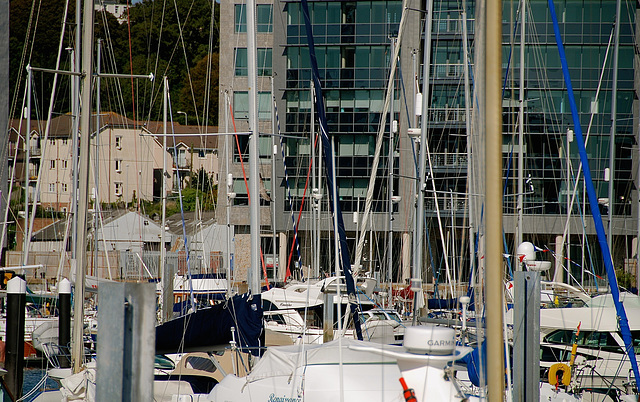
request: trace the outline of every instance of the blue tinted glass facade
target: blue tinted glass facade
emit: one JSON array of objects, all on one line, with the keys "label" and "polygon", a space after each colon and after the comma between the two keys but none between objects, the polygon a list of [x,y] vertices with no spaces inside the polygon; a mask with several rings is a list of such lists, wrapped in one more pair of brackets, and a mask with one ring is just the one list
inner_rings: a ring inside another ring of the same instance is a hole
[{"label": "blue tinted glass facade", "polygon": [[[342,209],[346,212],[357,210],[357,198],[364,204],[377,132],[379,127],[390,62],[390,38],[397,35],[402,10],[400,1],[359,1],[355,2],[323,1],[309,3],[310,18],[312,23],[317,60],[325,99],[328,128],[330,135],[336,135],[336,161],[339,193]],[[305,27],[299,2],[285,4],[284,13],[287,23],[284,55],[286,59],[286,112],[284,126],[286,132],[309,135],[311,106],[310,93],[311,68]],[[304,188],[310,153],[309,141],[289,140],[287,144],[287,166],[300,174],[294,174],[290,177],[292,193],[299,201]],[[376,187],[374,209],[380,211],[385,209],[386,192],[382,179]],[[387,160],[380,163],[378,175],[382,177],[388,175]]]}]

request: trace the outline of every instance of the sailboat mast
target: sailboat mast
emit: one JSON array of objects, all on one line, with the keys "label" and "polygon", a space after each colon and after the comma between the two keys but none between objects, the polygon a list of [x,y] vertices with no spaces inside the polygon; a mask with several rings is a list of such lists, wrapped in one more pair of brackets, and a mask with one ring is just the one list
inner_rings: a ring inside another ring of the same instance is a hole
[{"label": "sailboat mast", "polygon": [[[521,13],[520,50],[519,86],[519,98],[518,127],[519,131],[518,136],[518,170],[517,193],[517,216],[516,239],[515,249],[523,242],[523,223],[524,171],[524,115],[524,90],[525,68],[525,40],[526,18],[526,0],[521,0]],[[522,270],[522,264],[515,262],[516,270]]]},{"label": "sailboat mast", "polygon": [[486,88],[484,102],[486,106],[485,178],[486,242],[485,251],[486,269],[485,273],[486,287],[486,335],[487,349],[488,395],[491,400],[502,400],[505,382],[503,328],[503,320],[502,229],[502,104],[502,0],[487,0],[485,28],[486,36],[486,65],[485,76]]},{"label": "sailboat mast", "polygon": [[249,103],[249,129],[251,133],[249,139],[249,171],[250,227],[251,260],[247,281],[252,294],[259,294],[261,286],[260,276],[260,200],[259,189],[258,148],[259,136],[257,98],[257,58],[256,35],[256,5],[255,0],[247,0],[247,39]]},{"label": "sailboat mast", "polygon": [[475,174],[472,162],[472,144],[471,111],[472,106],[471,101],[469,71],[468,44],[468,35],[466,7],[466,0],[462,0],[462,17],[463,45],[463,58],[464,66],[463,71],[464,75],[465,103],[465,123],[467,143],[467,175],[469,222],[469,242],[470,280],[473,276],[473,270],[475,266],[475,243],[476,221],[476,216],[474,208],[476,202],[475,198],[476,194],[475,182],[472,178]]},{"label": "sailboat mast", "polygon": [[271,83],[271,93],[272,95],[271,110],[272,134],[271,139],[272,152],[271,157],[271,168],[270,193],[272,212],[271,224],[272,228],[272,264],[274,279],[276,282],[278,277],[277,265],[277,251],[276,242],[277,238],[276,227],[276,197],[275,193],[276,173],[276,169],[277,145],[275,133],[276,133],[275,121],[275,105],[274,86],[274,76],[272,76],[270,81]]},{"label": "sailboat mast", "polygon": [[312,217],[311,221],[313,237],[312,238],[312,259],[313,263],[310,276],[319,277],[319,265],[316,261],[316,255],[319,255],[319,251],[317,248],[317,228],[319,224],[319,219],[318,210],[316,206],[316,196],[318,193],[318,188],[316,174],[316,170],[313,166],[316,161],[315,132],[314,90],[314,84],[312,79],[310,82],[310,106],[311,110],[310,115],[310,137],[311,157],[312,171],[311,175],[312,181],[312,189],[310,198],[311,212]]},{"label": "sailboat mast", "polygon": [[82,49],[82,70],[83,74],[82,95],[82,106],[80,124],[81,137],[80,141],[79,176],[79,197],[77,206],[78,216],[76,275],[74,298],[74,324],[72,350],[73,373],[79,372],[83,363],[84,348],[83,341],[83,322],[84,288],[86,264],[86,237],[88,198],[89,170],[91,123],[91,112],[92,98],[91,83],[93,68],[93,31],[94,9],[92,2],[85,1],[84,4],[82,28],[83,32]]},{"label": "sailboat mast", "polygon": [[[422,96],[422,111],[421,134],[419,150],[419,169],[416,194],[418,195],[416,206],[416,242],[414,246],[414,268],[412,274],[412,278],[417,279],[422,279],[423,243],[425,227],[424,222],[424,201],[426,185],[426,154],[427,150],[426,145],[427,141],[429,93],[431,45],[431,38],[433,18],[432,14],[433,6],[433,0],[428,0],[427,5],[426,21],[424,29],[423,85]],[[414,293],[413,320],[413,325],[416,325],[418,312],[417,309],[418,293]]]},{"label": "sailboat mast", "polygon": [[609,249],[612,250],[613,238],[613,218],[615,202],[614,182],[615,174],[615,145],[616,129],[617,95],[619,47],[620,26],[621,0],[616,0],[616,7],[615,34],[613,62],[612,83],[611,118],[610,145],[609,154],[609,178],[608,197],[609,201],[608,216],[608,233],[607,240]]},{"label": "sailboat mast", "polygon": [[25,214],[24,218],[23,259],[23,265],[27,265],[29,240],[28,235],[29,209],[28,207],[29,203],[29,177],[30,143],[31,121],[31,108],[32,86],[32,70],[30,64],[27,68],[27,105],[26,128],[24,141],[25,155],[25,205],[24,212]]},{"label": "sailboat mast", "polygon": [[[392,306],[392,291],[391,291],[393,276],[392,270],[393,264],[393,211],[394,207],[393,194],[394,182],[393,178],[394,168],[394,121],[395,113],[394,106],[395,92],[394,94],[395,84],[395,73],[389,75],[394,78],[394,82],[391,83],[389,92],[390,102],[390,126],[389,148],[388,159],[388,208],[389,206],[388,216],[389,227],[388,238],[387,279],[388,307]],[[394,58],[397,38],[391,38],[390,53]],[[392,59],[390,64],[392,68],[396,65]]]},{"label": "sailboat mast", "polygon": [[[72,117],[73,121],[72,128],[72,177],[70,210],[72,215],[72,234],[71,257],[74,262],[77,257],[77,229],[78,211],[77,207],[78,193],[78,158],[79,136],[80,88],[80,76],[73,76],[71,88],[72,92],[71,103]],[[81,73],[81,63],[80,59],[82,38],[81,28],[82,24],[82,0],[76,0],[76,11],[75,20],[76,24],[75,37],[75,50],[72,50],[73,66],[73,72]]]},{"label": "sailboat mast", "polygon": [[[230,153],[229,148],[230,146],[229,135],[224,135],[225,153],[225,170],[227,178],[226,220],[226,261],[227,297],[231,297],[231,241],[230,218],[230,205],[232,201],[230,194],[233,184],[232,177],[229,171],[229,163]],[[228,92],[226,89],[224,94],[225,100],[225,133],[229,133],[229,106],[230,108]]]},{"label": "sailboat mast", "polygon": [[167,150],[167,145],[168,93],[168,79],[166,75],[163,78],[163,145],[162,156],[163,160],[162,177],[162,219],[160,253],[160,270],[162,277],[162,317],[163,321],[167,321],[172,318],[173,308],[173,276],[166,270],[166,242],[165,238],[166,216],[167,182],[166,184],[167,166],[167,160],[166,156]]},{"label": "sailboat mast", "polygon": [[99,187],[99,163],[100,141],[100,127],[101,99],[100,95],[101,83],[101,79],[100,75],[101,71],[101,49],[102,39],[97,39],[96,62],[96,113],[95,126],[96,134],[95,141],[94,182],[94,187],[93,191],[94,201],[93,207],[94,211],[93,244],[92,261],[92,275],[98,276],[97,271],[98,246],[99,206],[99,195],[98,191]]}]

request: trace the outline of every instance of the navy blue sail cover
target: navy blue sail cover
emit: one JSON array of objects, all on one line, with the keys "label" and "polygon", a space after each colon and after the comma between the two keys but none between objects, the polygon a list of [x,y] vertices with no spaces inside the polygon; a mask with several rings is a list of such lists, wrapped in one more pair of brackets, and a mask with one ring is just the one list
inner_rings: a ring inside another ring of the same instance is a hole
[{"label": "navy blue sail cover", "polygon": [[201,309],[156,326],[156,353],[174,353],[180,351],[204,351],[211,350],[216,347],[228,345],[232,338],[231,326],[235,328],[234,338],[238,346],[243,352],[247,352],[259,357],[261,353],[261,347],[264,346],[263,313],[260,295],[252,295],[245,294],[233,296],[225,302]]}]

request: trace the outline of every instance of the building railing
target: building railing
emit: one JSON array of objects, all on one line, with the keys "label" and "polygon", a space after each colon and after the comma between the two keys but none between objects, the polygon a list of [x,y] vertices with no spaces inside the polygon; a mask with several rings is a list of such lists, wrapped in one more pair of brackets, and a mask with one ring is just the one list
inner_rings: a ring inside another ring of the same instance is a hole
[{"label": "building railing", "polygon": [[[447,211],[451,212],[462,211],[467,207],[465,198],[454,194],[453,199],[450,195],[444,194],[438,194],[438,198],[437,202],[440,212]],[[425,211],[436,211],[436,199],[429,197],[425,199]]]},{"label": "building railing", "polygon": [[459,78],[463,77],[464,73],[464,64],[446,63],[444,64],[434,64],[432,68],[432,74],[434,78]]},{"label": "building railing", "polygon": [[447,167],[466,167],[468,163],[468,156],[463,153],[430,153],[432,166],[436,168]]},{"label": "building railing", "polygon": [[430,121],[435,122],[466,122],[466,113],[464,108],[443,107],[445,108],[431,108],[429,111],[429,117]]}]

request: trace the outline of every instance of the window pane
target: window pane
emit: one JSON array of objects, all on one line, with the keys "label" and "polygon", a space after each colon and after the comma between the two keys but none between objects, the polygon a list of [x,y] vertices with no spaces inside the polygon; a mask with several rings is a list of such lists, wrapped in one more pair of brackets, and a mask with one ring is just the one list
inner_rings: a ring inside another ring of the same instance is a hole
[{"label": "window pane", "polygon": [[234,92],[234,96],[233,103],[234,111],[233,109],[234,118],[238,119],[241,118],[248,118],[248,108],[249,110],[248,101],[248,91],[238,91]]},{"label": "window pane", "polygon": [[269,120],[271,117],[271,92],[258,92],[258,118],[261,120]]},{"label": "window pane", "polygon": [[371,23],[370,9],[371,11],[371,2],[365,1],[359,1],[356,6],[356,23],[358,24]]},{"label": "window pane", "polygon": [[235,32],[246,32],[246,10],[244,5],[242,4],[236,4],[235,7]]},{"label": "window pane", "polygon": [[291,25],[296,25],[300,23],[300,8],[299,3],[286,3],[286,11],[288,14],[288,24]]},{"label": "window pane", "polygon": [[257,32],[268,33],[272,32],[273,28],[272,21],[272,6],[267,4],[261,4],[257,6]]},{"label": "window pane", "polygon": [[355,53],[355,67],[358,68],[368,68],[369,66],[369,60],[370,48],[368,47],[357,47]]},{"label": "window pane", "polygon": [[257,51],[258,76],[272,76],[272,48],[259,48]]},{"label": "window pane", "polygon": [[340,68],[340,48],[336,46],[330,46],[332,47],[327,47],[326,58],[326,68]]},{"label": "window pane", "polygon": [[327,3],[327,23],[332,24],[336,24],[341,22],[341,7],[340,3],[334,2],[329,2],[331,3]]},{"label": "window pane", "polygon": [[311,14],[311,20],[312,24],[326,24],[326,3],[312,3],[308,6],[312,9],[310,10]]},{"label": "window pane", "polygon": [[248,72],[247,48],[235,48],[235,76],[247,76]]},{"label": "window pane", "polygon": [[371,15],[371,23],[386,23],[386,2],[375,1],[372,2]]},{"label": "window pane", "polygon": [[386,51],[388,47],[382,46],[371,46],[371,67],[388,67],[390,63],[388,61],[388,56]]}]

